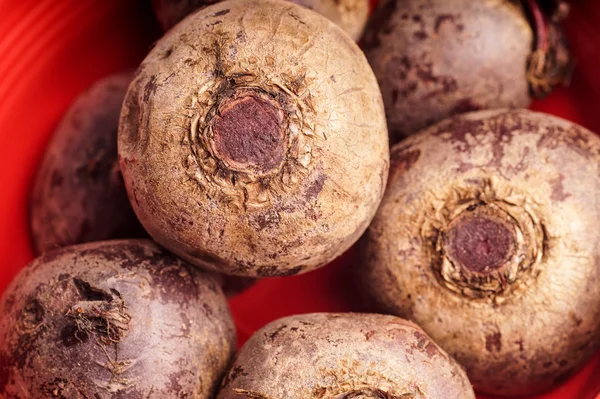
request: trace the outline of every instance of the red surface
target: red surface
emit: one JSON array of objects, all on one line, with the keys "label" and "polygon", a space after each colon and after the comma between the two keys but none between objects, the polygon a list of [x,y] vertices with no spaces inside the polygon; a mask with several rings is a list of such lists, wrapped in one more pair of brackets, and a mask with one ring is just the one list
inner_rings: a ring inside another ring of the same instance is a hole
[{"label": "red surface", "polygon": [[[100,77],[137,64],[144,56],[159,34],[148,8],[149,0],[105,0],[101,1],[63,0],[0,0],[0,293],[21,267],[32,259],[27,227],[27,201],[33,176],[47,141],[62,115],[76,95]],[[351,250],[332,265],[312,273],[296,277],[265,280],[231,301],[241,344],[254,331],[268,322],[285,315],[318,311],[360,311],[348,275],[348,266],[356,257]],[[600,2],[578,1],[567,23],[567,32],[578,63],[571,87],[557,91],[549,98],[533,105],[533,109],[549,112],[579,123],[600,133]],[[600,390],[600,355],[596,355],[586,368],[554,392],[540,396],[535,399],[593,399]]]}]

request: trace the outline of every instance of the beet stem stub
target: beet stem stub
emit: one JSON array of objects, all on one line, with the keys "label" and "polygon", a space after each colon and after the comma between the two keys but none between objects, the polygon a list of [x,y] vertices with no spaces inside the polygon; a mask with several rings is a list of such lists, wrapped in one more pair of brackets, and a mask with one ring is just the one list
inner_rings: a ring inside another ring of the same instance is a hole
[{"label": "beet stem stub", "polygon": [[540,0],[525,0],[524,5],[529,15],[536,38],[534,47],[528,61],[527,74],[532,94],[537,98],[543,98],[552,92],[555,86],[561,84],[565,86],[569,84],[573,68],[573,62],[559,22],[568,14],[568,6],[566,2],[559,0],[544,2]]},{"label": "beet stem stub", "polygon": [[512,229],[503,222],[487,215],[481,215],[467,214],[460,218],[448,231],[445,247],[449,256],[463,267],[472,272],[488,274],[502,267],[515,251],[516,241]]},{"label": "beet stem stub", "polygon": [[283,161],[285,154],[285,136],[283,126],[283,112],[270,101],[251,94],[238,98],[231,99],[223,106],[214,124],[214,143],[216,155],[231,168],[237,170],[244,170],[253,169],[262,172],[268,172],[278,167]]}]

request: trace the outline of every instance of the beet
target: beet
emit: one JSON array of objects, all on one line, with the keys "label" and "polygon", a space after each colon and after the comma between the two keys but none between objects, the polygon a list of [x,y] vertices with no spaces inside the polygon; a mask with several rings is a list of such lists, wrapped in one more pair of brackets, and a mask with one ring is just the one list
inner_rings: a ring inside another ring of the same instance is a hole
[{"label": "beet", "polygon": [[555,387],[583,366],[600,345],[600,231],[597,227],[600,213],[600,138],[582,127],[552,116],[525,110],[478,111],[454,117],[412,136],[393,147],[388,187],[380,208],[363,241],[364,257],[356,280],[375,309],[415,321],[443,348],[464,366],[476,390],[497,395],[532,395]]},{"label": "beet", "polygon": [[21,271],[5,292],[0,303],[0,396],[15,399],[32,399],[53,397],[74,399],[97,398],[154,398],[159,399],[180,397],[213,398],[221,378],[235,350],[235,331],[226,300],[218,283],[210,276],[175,258],[151,242],[143,239],[85,244],[47,252]]},{"label": "beet", "polygon": [[571,69],[571,61],[558,21],[566,12],[563,2],[550,2],[503,0],[388,0],[382,2],[371,18],[363,37],[363,47],[382,90],[392,144],[428,126],[454,114],[478,110],[510,107],[523,108],[528,106],[532,96],[541,97],[546,95],[558,84],[568,81]]},{"label": "beet", "polygon": [[272,322],[255,333],[240,350],[222,385],[217,399],[269,399],[290,398],[325,399],[405,399],[445,398],[474,399],[475,395],[463,369],[427,336],[417,325],[397,317],[376,314],[338,313],[317,313],[286,317]]},{"label": "beet", "polygon": [[55,131],[42,161],[34,184],[30,206],[30,221],[34,251],[36,255],[58,247],[102,240],[121,238],[142,238],[148,235],[138,221],[129,202],[119,167],[117,152],[117,134],[120,111],[127,88],[132,78],[132,72],[125,72],[103,78],[77,97]]}]

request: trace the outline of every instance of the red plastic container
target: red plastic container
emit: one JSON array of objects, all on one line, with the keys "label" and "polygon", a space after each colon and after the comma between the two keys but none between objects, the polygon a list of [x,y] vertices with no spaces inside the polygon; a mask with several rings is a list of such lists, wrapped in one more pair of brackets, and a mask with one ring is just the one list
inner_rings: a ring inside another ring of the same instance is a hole
[{"label": "red plastic container", "polygon": [[[27,205],[32,180],[46,144],[61,117],[76,95],[99,78],[139,63],[160,34],[149,8],[149,0],[0,0],[0,294],[21,267],[33,258],[28,232]],[[318,271],[295,277],[265,280],[231,301],[241,344],[256,330],[274,319],[291,314],[321,311],[360,311],[346,268],[357,258],[353,249],[333,263]],[[546,100],[533,104],[532,108],[567,118],[600,133],[600,1],[574,1],[572,13],[566,22],[567,35],[578,63],[570,88],[558,90]],[[594,399],[600,390],[600,353],[585,368],[555,391],[535,398],[540,399]]]}]

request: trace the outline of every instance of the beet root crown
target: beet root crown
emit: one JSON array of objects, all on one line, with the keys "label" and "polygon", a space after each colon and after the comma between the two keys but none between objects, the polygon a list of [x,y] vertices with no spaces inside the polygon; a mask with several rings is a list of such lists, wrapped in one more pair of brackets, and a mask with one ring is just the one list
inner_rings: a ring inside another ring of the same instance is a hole
[{"label": "beet root crown", "polygon": [[501,302],[503,297],[511,294],[513,283],[525,277],[535,264],[542,259],[545,236],[543,223],[537,218],[533,212],[515,201],[518,196],[500,181],[491,178],[478,187],[465,186],[458,189],[438,208],[434,207],[425,219],[422,232],[431,263],[443,285],[453,291],[470,298],[486,298]]}]

